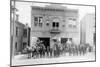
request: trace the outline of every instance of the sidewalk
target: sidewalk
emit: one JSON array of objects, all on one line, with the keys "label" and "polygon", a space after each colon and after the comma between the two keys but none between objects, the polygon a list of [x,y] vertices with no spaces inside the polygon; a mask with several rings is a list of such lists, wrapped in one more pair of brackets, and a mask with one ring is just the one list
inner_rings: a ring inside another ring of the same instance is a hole
[{"label": "sidewalk", "polygon": [[12,60],[12,65],[26,65],[39,64],[52,63],[56,63],[69,62],[73,62],[86,61],[94,61],[95,59],[95,54],[93,53],[89,53],[85,54],[83,57],[83,55],[79,56],[81,55],[77,56],[70,56],[67,54],[64,56],[53,58],[46,58],[32,59],[27,59],[27,56],[25,55],[21,55],[17,56],[13,59]]}]

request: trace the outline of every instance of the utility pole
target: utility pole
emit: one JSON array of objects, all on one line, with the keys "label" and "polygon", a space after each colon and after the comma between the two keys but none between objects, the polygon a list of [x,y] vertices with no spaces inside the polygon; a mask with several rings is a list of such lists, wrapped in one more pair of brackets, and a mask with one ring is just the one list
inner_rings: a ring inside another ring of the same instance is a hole
[{"label": "utility pole", "polygon": [[11,35],[10,34],[11,38],[11,55],[13,58],[14,54],[14,47],[13,49],[14,45],[13,46],[14,42],[14,30],[15,18],[15,9],[16,11],[15,4],[15,0],[11,0],[10,3],[10,19],[11,17],[10,21],[11,25],[10,24],[11,28],[10,30],[12,31],[10,31]]}]

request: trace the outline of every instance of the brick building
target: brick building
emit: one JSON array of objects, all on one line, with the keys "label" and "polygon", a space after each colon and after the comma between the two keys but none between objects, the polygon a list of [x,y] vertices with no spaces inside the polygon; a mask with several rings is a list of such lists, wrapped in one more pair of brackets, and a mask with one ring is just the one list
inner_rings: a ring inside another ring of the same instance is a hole
[{"label": "brick building", "polygon": [[78,10],[76,9],[70,9],[63,6],[55,5],[46,5],[45,7],[33,6],[31,6],[31,36],[30,34],[31,38],[30,36],[31,42],[31,46],[32,44],[32,40],[33,42],[35,38],[39,38],[40,40],[44,41],[44,45],[47,47],[48,46],[50,46],[51,49],[53,46],[53,44],[54,40],[58,40],[62,43],[66,43],[68,41],[74,42],[75,44],[79,44],[80,42],[80,31],[78,19],[79,15],[78,14]]}]

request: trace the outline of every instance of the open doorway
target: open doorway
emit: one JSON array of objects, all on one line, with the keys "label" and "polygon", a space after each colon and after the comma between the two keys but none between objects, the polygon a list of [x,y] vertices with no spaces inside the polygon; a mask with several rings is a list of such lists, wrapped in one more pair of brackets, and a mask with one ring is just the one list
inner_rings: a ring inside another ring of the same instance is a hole
[{"label": "open doorway", "polygon": [[50,47],[50,38],[39,37],[39,40],[44,42],[41,43],[43,43],[46,49],[48,48],[46,47]]},{"label": "open doorway", "polygon": [[25,42],[23,42],[23,44],[22,48],[25,49],[27,47],[27,43]]}]

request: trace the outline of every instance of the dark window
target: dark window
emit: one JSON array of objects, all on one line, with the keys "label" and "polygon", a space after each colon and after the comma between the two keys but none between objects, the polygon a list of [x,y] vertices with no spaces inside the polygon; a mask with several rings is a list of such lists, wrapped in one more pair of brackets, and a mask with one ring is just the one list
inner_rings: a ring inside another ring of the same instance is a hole
[{"label": "dark window", "polygon": [[46,23],[47,26],[49,26],[49,23]]},{"label": "dark window", "polygon": [[17,51],[17,41],[15,44],[15,48]]},{"label": "dark window", "polygon": [[69,20],[77,21],[76,20],[75,18],[69,18]]},{"label": "dark window", "polygon": [[59,23],[57,21],[56,26],[57,27],[59,27]]},{"label": "dark window", "polygon": [[34,26],[37,26],[37,23],[35,21]]},{"label": "dark window", "polygon": [[43,18],[44,17],[39,17],[39,23],[41,23]]},{"label": "dark window", "polygon": [[34,17],[34,26],[37,26],[38,22],[38,17]]},{"label": "dark window", "polygon": [[42,27],[42,23],[43,17],[39,17],[39,26]]},{"label": "dark window", "polygon": [[73,25],[74,28],[76,28],[76,25]]},{"label": "dark window", "polygon": [[54,21],[52,26],[55,27],[55,23]]},{"label": "dark window", "polygon": [[27,37],[27,29],[24,29],[23,32],[23,36],[26,37]]},{"label": "dark window", "polygon": [[67,26],[72,27],[71,23],[70,25]]},{"label": "dark window", "polygon": [[72,41],[72,38],[69,38],[70,41]]},{"label": "dark window", "polygon": [[42,23],[43,17],[34,17],[34,26],[38,26],[42,27]]},{"label": "dark window", "polygon": [[59,22],[53,22],[53,27],[59,27]]},{"label": "dark window", "polygon": [[39,23],[39,26],[42,27],[42,23]]},{"label": "dark window", "polygon": [[69,18],[69,20],[72,20],[72,18]]},{"label": "dark window", "polygon": [[65,20],[62,21],[65,22]]},{"label": "dark window", "polygon": [[75,17],[74,19],[73,17],[73,21],[76,21]]},{"label": "dark window", "polygon": [[26,48],[27,44],[26,42],[23,42],[23,49]]},{"label": "dark window", "polygon": [[16,36],[18,36],[18,27],[16,27]]},{"label": "dark window", "polygon": [[64,44],[68,41],[68,38],[61,38],[61,43]]},{"label": "dark window", "polygon": [[38,17],[34,17],[34,21],[38,21]]},{"label": "dark window", "polygon": [[65,25],[62,25],[62,27],[65,27]]}]

